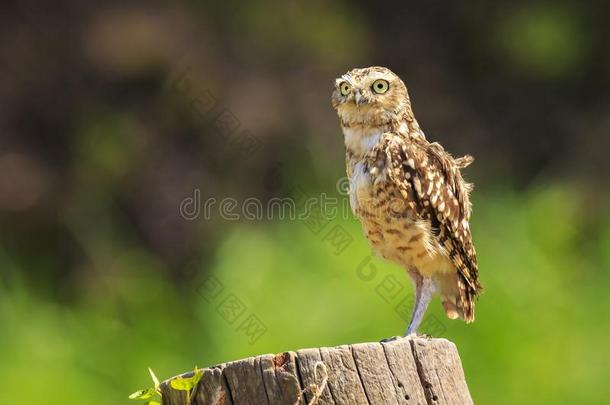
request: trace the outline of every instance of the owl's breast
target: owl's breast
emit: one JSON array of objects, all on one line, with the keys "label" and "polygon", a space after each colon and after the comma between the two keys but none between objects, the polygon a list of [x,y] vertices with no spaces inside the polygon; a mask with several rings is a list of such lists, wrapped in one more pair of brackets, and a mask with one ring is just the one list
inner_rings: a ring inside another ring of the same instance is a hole
[{"label": "owl's breast", "polygon": [[362,164],[355,164],[350,181],[350,199],[353,211],[360,221],[366,237],[377,254],[406,268],[414,268],[422,274],[429,276],[438,272],[442,273],[452,269],[450,262],[443,249],[434,235],[429,221],[418,219],[415,211],[409,207],[409,202],[389,178],[385,169],[372,170]]},{"label": "owl's breast", "polygon": [[354,165],[352,174],[349,180],[349,187],[350,203],[353,211],[356,212],[361,203],[366,205],[366,201],[372,197],[373,187],[373,179],[371,175],[370,170],[365,163],[359,162]]},{"label": "owl's breast", "polygon": [[353,165],[352,173],[349,180],[349,187],[350,203],[353,211],[356,213],[361,210],[368,211],[372,208],[377,206],[382,202],[380,190],[387,188],[387,178],[384,165],[371,165],[365,162],[359,162]]}]

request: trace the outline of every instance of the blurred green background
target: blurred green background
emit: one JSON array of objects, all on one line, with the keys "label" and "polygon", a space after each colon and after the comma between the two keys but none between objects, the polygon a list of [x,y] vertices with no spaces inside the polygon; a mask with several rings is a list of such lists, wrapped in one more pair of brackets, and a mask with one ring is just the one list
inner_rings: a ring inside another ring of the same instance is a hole
[{"label": "blurred green background", "polygon": [[344,174],[343,138],[329,100],[333,79],[353,67],[385,65],[401,76],[409,87],[416,115],[428,138],[440,142],[456,156],[471,152],[477,160],[464,174],[475,183],[473,229],[485,291],[477,305],[477,321],[471,325],[446,319],[436,298],[422,329],[457,343],[474,401],[483,404],[607,404],[610,357],[607,341],[610,330],[610,223],[609,200],[610,98],[609,7],[607,2],[407,2],[321,1],[299,2],[112,2],[106,3],[10,1],[0,7],[0,402],[11,404],[126,404],[128,393],[149,385],[148,366],[163,379],[190,369],[263,353],[377,340],[404,332],[413,288],[402,270],[373,257],[356,220],[346,215],[318,220],[223,218],[217,207],[205,213],[203,202],[233,198],[241,204],[248,199],[326,195],[346,201],[336,183]]}]

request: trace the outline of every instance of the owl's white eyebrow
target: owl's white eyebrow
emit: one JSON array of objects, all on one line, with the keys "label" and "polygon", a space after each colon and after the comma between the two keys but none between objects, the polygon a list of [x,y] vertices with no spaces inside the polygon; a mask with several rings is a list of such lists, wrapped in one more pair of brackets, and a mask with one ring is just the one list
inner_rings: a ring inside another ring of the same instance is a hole
[{"label": "owl's white eyebrow", "polygon": [[375,72],[370,74],[370,78],[374,80],[378,79],[382,79],[387,80],[384,74],[379,72]]}]

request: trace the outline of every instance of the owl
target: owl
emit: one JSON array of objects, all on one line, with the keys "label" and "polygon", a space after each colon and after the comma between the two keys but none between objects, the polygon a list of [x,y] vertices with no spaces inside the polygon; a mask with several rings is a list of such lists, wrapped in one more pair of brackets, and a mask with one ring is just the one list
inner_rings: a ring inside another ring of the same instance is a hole
[{"label": "owl", "polygon": [[475,320],[475,300],[482,288],[479,282],[477,259],[469,225],[471,210],[469,195],[472,185],[464,181],[460,170],[474,161],[470,155],[455,159],[438,143],[429,143],[414,116],[406,86],[400,78],[385,67],[369,67],[352,70],[336,79],[331,103],[338,115],[344,136],[350,203],[354,214],[361,222],[364,233],[376,254],[403,267],[407,272],[415,285],[415,302],[412,316],[405,335],[416,333],[432,296],[438,292],[446,314],[451,319],[460,318],[469,323]]}]

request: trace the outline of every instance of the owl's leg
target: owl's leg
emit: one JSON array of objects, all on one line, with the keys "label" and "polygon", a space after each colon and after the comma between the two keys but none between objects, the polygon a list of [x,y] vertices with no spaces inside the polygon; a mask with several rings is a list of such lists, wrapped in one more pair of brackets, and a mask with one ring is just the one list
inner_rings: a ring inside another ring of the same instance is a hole
[{"label": "owl's leg", "polygon": [[434,282],[431,278],[419,276],[420,277],[415,278],[416,296],[412,317],[406,332],[405,336],[415,334],[425,314],[428,305],[436,289]]}]

